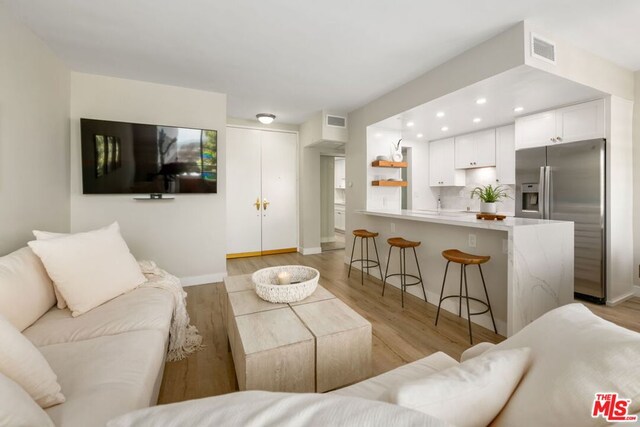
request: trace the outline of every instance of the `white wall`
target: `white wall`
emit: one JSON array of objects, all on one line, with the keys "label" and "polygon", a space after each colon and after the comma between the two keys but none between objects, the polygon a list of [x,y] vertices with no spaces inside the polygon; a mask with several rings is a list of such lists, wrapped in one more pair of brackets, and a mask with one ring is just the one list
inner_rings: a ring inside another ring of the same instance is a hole
[{"label": "white wall", "polygon": [[69,98],[70,72],[34,34],[9,14],[4,6],[0,5],[0,255],[17,249],[33,238],[30,230],[37,229],[67,232],[69,228]]},{"label": "white wall", "polygon": [[321,252],[321,212],[320,195],[321,191],[320,180],[320,148],[307,146],[317,137],[317,123],[312,120],[303,123],[300,127],[299,141],[300,147],[299,171],[300,189],[300,229],[299,233],[300,245],[299,251],[306,255]]},{"label": "white wall", "polygon": [[633,147],[633,163],[635,166],[633,172],[634,195],[633,200],[633,223],[639,225],[634,228],[634,270],[633,274],[635,285],[635,292],[637,296],[640,296],[640,71],[635,71],[635,100],[633,112],[633,139],[632,143]]},{"label": "white wall", "polygon": [[321,242],[328,242],[335,241],[335,228],[334,219],[335,211],[334,198],[335,158],[328,156],[321,156],[320,172],[321,188]]},{"label": "white wall", "polygon": [[[75,232],[105,225],[116,220],[120,223],[123,235],[137,259],[153,259],[163,268],[180,277],[186,285],[219,281],[226,274],[225,243],[226,212],[225,207],[225,195],[226,95],[183,88],[73,72],[71,76],[71,230]],[[177,195],[174,201],[135,201],[131,195],[82,195],[81,184],[80,118],[87,118],[211,129],[218,130],[218,194]]]}]

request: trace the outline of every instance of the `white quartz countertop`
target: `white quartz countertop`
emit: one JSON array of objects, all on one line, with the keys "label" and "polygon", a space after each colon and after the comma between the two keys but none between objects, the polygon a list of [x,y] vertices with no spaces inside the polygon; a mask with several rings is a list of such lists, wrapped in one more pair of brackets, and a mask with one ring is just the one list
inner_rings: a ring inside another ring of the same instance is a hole
[{"label": "white quartz countertop", "polygon": [[535,226],[540,225],[564,223],[571,223],[566,221],[561,221],[508,217],[501,221],[492,221],[476,219],[476,212],[451,211],[443,210],[439,212],[435,211],[409,210],[360,210],[355,213],[367,215],[433,223],[474,228],[478,228],[508,231],[518,227]]}]

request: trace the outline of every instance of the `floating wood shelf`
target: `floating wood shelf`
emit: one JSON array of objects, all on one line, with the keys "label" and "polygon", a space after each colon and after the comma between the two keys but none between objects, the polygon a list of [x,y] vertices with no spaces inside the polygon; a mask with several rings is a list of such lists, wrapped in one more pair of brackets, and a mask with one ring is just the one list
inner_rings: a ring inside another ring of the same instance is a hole
[{"label": "floating wood shelf", "polygon": [[396,168],[405,168],[409,165],[408,164],[407,162],[395,162],[389,161],[377,160],[373,162],[372,161],[372,166],[375,167]]},{"label": "floating wood shelf", "polygon": [[391,181],[381,180],[379,181],[372,181],[372,186],[377,186],[396,187],[407,187],[409,182],[405,181]]}]

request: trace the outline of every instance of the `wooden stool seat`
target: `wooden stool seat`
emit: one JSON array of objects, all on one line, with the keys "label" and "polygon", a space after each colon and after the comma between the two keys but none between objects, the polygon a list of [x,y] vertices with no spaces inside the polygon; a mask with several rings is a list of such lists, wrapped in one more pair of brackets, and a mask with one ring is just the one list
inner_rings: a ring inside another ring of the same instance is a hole
[{"label": "wooden stool seat", "polygon": [[380,234],[376,232],[371,232],[365,229],[355,229],[357,230],[353,230],[353,235],[357,237],[366,238],[371,238],[376,237]]},{"label": "wooden stool seat", "polygon": [[387,241],[389,245],[393,247],[404,248],[414,248],[420,246],[421,242],[417,241],[410,241],[405,239],[401,237],[392,237],[394,238],[389,238]]},{"label": "wooden stool seat", "polygon": [[460,264],[469,265],[477,265],[485,263],[490,260],[490,256],[484,256],[471,254],[460,251],[456,249],[450,249],[442,252],[442,256],[449,261]]}]

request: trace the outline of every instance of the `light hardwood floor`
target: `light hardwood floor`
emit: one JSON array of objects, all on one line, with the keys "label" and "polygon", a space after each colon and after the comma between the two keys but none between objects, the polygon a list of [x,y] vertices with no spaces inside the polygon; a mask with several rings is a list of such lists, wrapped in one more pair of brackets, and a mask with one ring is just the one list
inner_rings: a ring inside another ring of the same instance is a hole
[{"label": "light hardwood floor", "polygon": [[[437,328],[433,325],[437,306],[412,296],[405,297],[405,309],[400,307],[400,291],[394,287],[388,287],[383,299],[381,295],[381,282],[376,279],[366,280],[363,287],[360,283],[360,272],[353,269],[351,278],[347,278],[348,266],[343,263],[344,250],[335,250],[312,256],[289,254],[230,260],[228,264],[229,275],[246,274],[267,266],[290,264],[302,264],[312,266],[320,271],[322,285],[367,319],[373,325],[373,376],[439,351],[443,351],[456,359],[469,347],[467,321],[445,311],[441,313],[441,319]],[[227,336],[222,323],[223,285],[219,283],[185,288],[188,294],[188,310],[193,324],[197,326],[203,337],[206,348],[183,361],[166,363],[159,403],[168,403],[222,394],[237,391],[234,368],[227,341]],[[635,298],[615,307],[587,305],[598,315],[623,326],[640,332],[640,298]],[[505,339],[491,331],[474,324],[474,342],[498,342]]]}]

